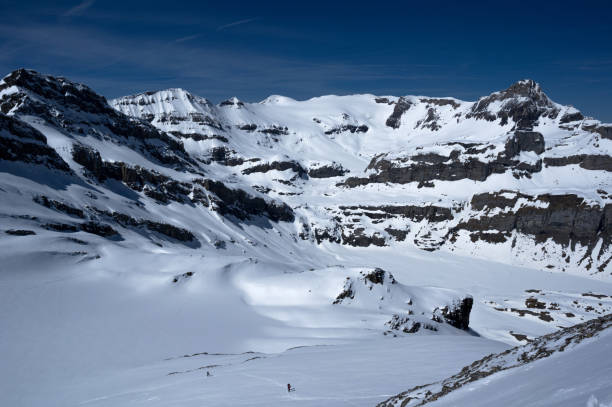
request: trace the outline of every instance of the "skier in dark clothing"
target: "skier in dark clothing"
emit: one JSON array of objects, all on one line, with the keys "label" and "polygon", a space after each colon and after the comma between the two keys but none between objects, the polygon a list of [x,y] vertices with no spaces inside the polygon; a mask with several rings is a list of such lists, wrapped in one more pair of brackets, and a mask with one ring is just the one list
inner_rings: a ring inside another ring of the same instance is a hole
[{"label": "skier in dark clothing", "polygon": [[291,392],[291,386],[292,385],[288,384],[287,385],[288,392]]}]

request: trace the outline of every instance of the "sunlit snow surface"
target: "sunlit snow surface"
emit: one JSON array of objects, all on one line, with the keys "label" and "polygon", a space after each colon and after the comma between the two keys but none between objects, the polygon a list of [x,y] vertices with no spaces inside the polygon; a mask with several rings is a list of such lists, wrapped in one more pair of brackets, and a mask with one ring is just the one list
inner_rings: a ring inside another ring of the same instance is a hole
[{"label": "sunlit snow surface", "polygon": [[[525,298],[525,290],[540,288],[579,295],[584,292],[612,293],[610,284],[565,274],[540,272],[439,253],[408,250],[401,253],[387,249],[353,249],[329,245],[326,250],[292,247],[293,253],[272,253],[260,247],[258,255],[232,253],[232,249],[195,251],[171,246],[165,249],[150,247],[135,249],[88,238],[102,257],[94,262],[61,253],[62,241],[36,235],[18,244],[12,239],[1,238],[0,298],[2,311],[0,396],[4,405],[58,406],[81,405],[262,405],[372,405],[406,388],[439,380],[487,354],[499,352],[517,343],[507,332],[512,331],[534,336],[556,330],[555,326],[533,318],[519,317],[494,310],[483,300],[494,297],[508,300]],[[400,283],[412,286],[447,287],[475,296],[471,322],[472,333],[412,334],[395,337],[383,335],[382,321],[390,315],[384,310],[331,304],[342,288],[344,279],[360,269],[376,266],[391,272]],[[192,270],[193,276],[173,281],[174,277]],[[588,383],[588,370],[581,372],[580,383]],[[298,390],[287,394],[286,384],[290,383]]]},{"label": "sunlit snow surface", "polygon": [[[530,178],[515,179],[510,173],[492,175],[484,181],[436,181],[435,188],[418,188],[416,183],[401,185],[375,184],[356,188],[339,188],[336,179],[296,179],[293,186],[284,183],[296,175],[290,171],[242,174],[252,161],[232,168],[215,162],[200,166],[206,176],[261,197],[251,186],[272,188],[265,198],[283,199],[295,210],[296,222],[233,221],[206,207],[172,202],[162,205],[116,181],[89,181],[82,167],[72,160],[71,145],[75,140],[99,151],[103,159],[142,166],[183,182],[204,175],[170,169],[152,161],[126,143],[109,138],[63,133],[38,117],[23,115],[20,119],[37,128],[76,174],[71,176],[15,162],[0,162],[0,406],[345,406],[371,406],[406,389],[446,378],[475,360],[522,343],[529,339],[612,311],[610,274],[587,272],[576,264],[585,248],[577,246],[571,265],[564,261],[553,244],[534,246],[532,237],[518,236],[519,255],[507,244],[471,244],[465,235],[452,247],[433,252],[419,250],[410,243],[420,231],[438,232],[424,222],[411,222],[406,242],[389,241],[387,247],[356,248],[298,238],[298,227],[303,223],[326,224],[340,205],[439,205],[449,207],[468,201],[473,194],[508,189],[531,193],[574,193],[597,205],[609,204],[612,198],[595,192],[610,185],[611,173],[572,166],[548,168]],[[513,126],[472,119],[456,122],[455,111],[466,113],[474,103],[457,101],[458,108],[439,107],[441,132],[412,126],[427,114],[426,103],[418,103],[402,117],[403,128],[393,130],[384,124],[394,106],[374,102],[374,95],[327,96],[300,102],[276,95],[258,104],[215,106],[178,88],[146,95],[153,103],[145,110],[140,104],[114,105],[127,114],[209,114],[226,125],[227,147],[244,159],[259,158],[265,162],[297,159],[307,169],[335,161],[360,177],[374,155],[383,152],[393,157],[418,151],[449,155],[448,142],[491,142],[499,151]],[[455,394],[457,405],[476,405],[468,391],[492,384],[482,405],[535,405],[557,391],[554,401],[584,406],[591,394],[603,403],[611,403],[610,378],[609,334],[599,342],[576,348],[577,352],[522,368],[527,374],[508,372],[501,378],[491,377]],[[40,194],[80,208],[97,208],[192,230],[201,246],[195,249],[141,230],[114,225],[124,240],[114,241],[83,232],[59,233],[41,227],[45,222],[78,222],[73,217],[32,202]],[[407,303],[414,302],[415,317],[430,318],[433,306],[441,306],[451,297],[469,295],[474,299],[469,332],[443,325],[435,332],[423,328],[417,333],[390,332],[386,324],[394,313],[407,312]],[[565,130],[543,118],[537,129],[546,139],[546,158],[575,154],[609,154],[612,142],[582,130]],[[347,281],[357,281],[374,268],[382,268],[397,280],[397,286],[358,287],[354,300],[333,304]],[[205,160],[220,140],[181,138],[190,157]],[[216,131],[186,120],[175,126],[157,119],[152,123],[162,130],[213,135]],[[277,125],[289,127],[288,134],[278,139],[237,129],[249,123],[264,129]],[[340,125],[369,126],[367,133],[324,133]],[[507,400],[504,387],[526,388],[519,398]],[[14,236],[3,232],[10,229],[34,230],[36,235]],[[545,302],[545,310],[526,308],[526,301]],[[544,377],[551,372],[538,391],[534,378]],[[552,262],[556,272],[542,271]],[[362,219],[364,227],[374,227],[370,220]],[[535,158],[524,152],[525,163]],[[559,106],[562,114],[574,108]],[[287,382],[297,389],[288,394]]]}]

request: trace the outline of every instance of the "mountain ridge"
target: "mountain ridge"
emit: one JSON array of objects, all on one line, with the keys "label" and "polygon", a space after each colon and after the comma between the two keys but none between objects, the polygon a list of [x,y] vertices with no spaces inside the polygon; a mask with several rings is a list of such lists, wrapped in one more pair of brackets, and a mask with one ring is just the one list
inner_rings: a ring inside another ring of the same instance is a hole
[{"label": "mountain ridge", "polygon": [[[242,219],[263,214],[294,223],[292,235],[300,240],[346,244],[357,247],[411,245],[426,250],[447,250],[475,256],[495,256],[498,260],[545,269],[606,275],[611,261],[612,197],[605,189],[610,184],[612,128],[584,116],[574,108],[553,103],[536,82],[526,79],[470,103],[458,99],[417,96],[384,97],[371,95],[325,96],[299,101],[276,95],[257,103],[245,103],[234,97],[216,105],[179,87],[107,100],[86,86],[21,68],[0,81],[0,111],[41,131],[53,127],[51,143],[75,173],[80,173],[79,165],[98,182],[117,180],[133,191],[153,200],[150,205],[175,203],[207,206]],[[211,193],[217,196],[213,200],[201,198]],[[416,208],[426,206],[426,215]]]},{"label": "mountain ridge", "polygon": [[[474,102],[419,96],[325,96],[301,102],[275,95],[257,104],[232,98],[216,105],[182,90],[145,93],[108,102],[85,85],[20,69],[0,82],[0,305],[9,311],[2,315],[0,396],[10,404],[53,405],[130,405],[145,400],[152,405],[245,404],[282,405],[297,394],[306,406],[335,405],[342,399],[357,405],[373,405],[401,391],[425,383],[436,383],[475,360],[612,312],[612,209],[611,126],[583,117],[575,109],[550,102],[533,82],[521,82],[510,91],[495,92]],[[579,356],[593,348],[593,360],[610,343],[603,340],[567,354]],[[610,383],[591,387],[598,398]],[[286,393],[286,382],[298,388],[297,393]]]}]

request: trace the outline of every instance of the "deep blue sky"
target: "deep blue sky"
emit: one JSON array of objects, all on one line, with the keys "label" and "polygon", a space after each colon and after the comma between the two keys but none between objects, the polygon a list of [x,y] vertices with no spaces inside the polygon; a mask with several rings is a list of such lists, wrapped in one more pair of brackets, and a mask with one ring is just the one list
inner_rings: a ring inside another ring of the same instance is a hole
[{"label": "deep blue sky", "polygon": [[84,82],[109,98],[142,91],[174,87],[182,87],[216,102],[234,95],[246,101],[258,101],[271,94],[281,94],[299,99],[325,94],[372,93],[376,94],[450,96],[470,100],[507,87],[516,80],[530,78],[537,80],[554,101],[575,106],[586,114],[612,123],[612,7],[611,2],[558,1],[554,2],[516,1],[471,3],[438,1],[368,2],[298,1],[261,2],[221,1],[112,1],[94,0],[54,1],[0,0],[0,76],[22,66]]}]

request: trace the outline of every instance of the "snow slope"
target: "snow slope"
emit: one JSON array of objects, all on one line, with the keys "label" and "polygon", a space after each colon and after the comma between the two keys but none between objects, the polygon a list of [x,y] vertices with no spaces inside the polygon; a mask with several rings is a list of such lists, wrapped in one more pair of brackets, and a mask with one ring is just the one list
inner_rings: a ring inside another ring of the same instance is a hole
[{"label": "snow slope", "polygon": [[[511,349],[495,355],[490,355],[463,368],[461,372],[443,381],[416,387],[389,399],[378,406],[382,406],[454,405],[487,406],[501,404],[511,406],[533,405],[554,406],[598,405],[600,400],[604,406],[610,399],[612,388],[610,380],[612,373],[612,367],[603,356],[608,353],[612,344],[609,329],[612,324],[612,313],[603,317],[539,338],[526,345]],[[580,380],[576,380],[576,373],[580,374]]]},{"label": "snow slope", "polygon": [[[300,102],[276,95],[254,105],[233,99],[215,105],[178,88],[107,101],[82,84],[21,69],[0,81],[0,305],[0,405],[132,405],[145,402],[160,405],[372,405],[410,386],[440,380],[475,359],[611,311],[612,299],[609,258],[609,194],[599,191],[609,187],[607,126],[580,116],[575,109],[554,104],[532,82],[522,82],[475,102],[421,97],[327,96]],[[286,381],[299,390],[287,394]]]}]

